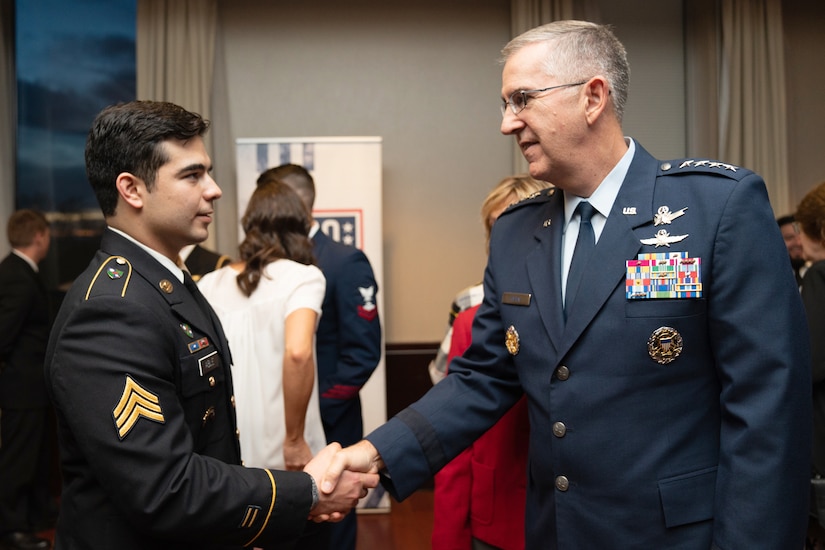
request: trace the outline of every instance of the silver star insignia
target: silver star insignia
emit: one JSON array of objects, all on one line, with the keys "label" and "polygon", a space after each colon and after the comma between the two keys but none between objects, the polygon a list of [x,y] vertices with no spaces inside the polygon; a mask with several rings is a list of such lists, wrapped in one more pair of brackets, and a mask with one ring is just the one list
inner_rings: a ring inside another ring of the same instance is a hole
[{"label": "silver star insignia", "polygon": [[659,207],[657,213],[654,217],[654,226],[657,226],[667,224],[671,224],[673,220],[683,215],[687,209],[686,207],[674,212],[671,212],[668,206],[664,205]]},{"label": "silver star insignia", "polygon": [[661,246],[665,246],[670,247],[670,244],[676,243],[681,241],[688,237],[688,235],[675,235],[671,236],[665,229],[662,229],[657,232],[653,238],[647,239],[640,239],[640,243],[647,245],[653,245],[657,248]]}]

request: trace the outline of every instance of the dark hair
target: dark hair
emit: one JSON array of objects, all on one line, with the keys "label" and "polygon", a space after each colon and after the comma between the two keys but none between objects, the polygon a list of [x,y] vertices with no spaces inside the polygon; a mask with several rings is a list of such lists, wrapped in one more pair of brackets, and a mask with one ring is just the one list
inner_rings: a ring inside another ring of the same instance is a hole
[{"label": "dark hair", "polygon": [[185,142],[194,137],[203,136],[209,128],[209,121],[172,103],[149,101],[134,101],[107,107],[96,116],[88,135],[85,152],[87,176],[105,218],[114,215],[118,198],[118,194],[115,183],[119,174],[127,172],[143,180],[148,190],[152,190],[158,169],[169,160],[162,145],[164,141],[174,139]]},{"label": "dark hair", "polygon": [[307,209],[300,197],[290,186],[280,181],[274,180],[258,185],[251,197],[245,213],[241,221],[245,233],[245,237],[239,248],[240,259],[246,263],[244,270],[237,277],[237,283],[247,297],[255,291],[263,274],[265,266],[278,259],[288,259],[307,265],[314,264],[313,245],[308,236],[311,225],[311,219]]},{"label": "dark hair", "polygon": [[795,222],[795,218],[793,214],[789,214],[777,218],[776,220],[779,227],[781,227],[785,225],[794,223]]},{"label": "dark hair", "polygon": [[822,182],[807,193],[800,202],[795,214],[795,219],[801,229],[810,239],[820,243],[825,243],[825,182]]},{"label": "dark hair", "polygon": [[45,217],[41,212],[29,209],[22,209],[13,213],[10,217],[7,224],[7,237],[12,248],[22,248],[31,245],[35,236],[49,228],[49,223]]},{"label": "dark hair", "polygon": [[311,214],[315,199],[315,188],[314,181],[309,171],[300,165],[292,164],[284,164],[269,169],[260,174],[257,181],[258,185],[271,181],[281,181],[287,184],[297,192]]}]

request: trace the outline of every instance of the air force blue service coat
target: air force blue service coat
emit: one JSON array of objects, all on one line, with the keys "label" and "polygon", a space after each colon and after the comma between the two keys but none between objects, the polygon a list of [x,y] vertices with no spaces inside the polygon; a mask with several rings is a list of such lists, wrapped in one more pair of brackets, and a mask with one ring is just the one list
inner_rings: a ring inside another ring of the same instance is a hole
[{"label": "air force blue service coat", "polygon": [[57,412],[63,479],[61,508],[56,535],[56,548],[63,550],[87,549],[116,550],[238,548],[253,542],[261,546],[295,539],[304,527],[311,503],[311,483],[307,474],[241,467],[232,391],[229,350],[220,322],[208,306],[203,310],[195,297],[168,270],[137,245],[108,229],[103,236],[101,249],[67,294],[54,326],[47,351],[46,378]]},{"label": "air force blue service coat", "polygon": [[[495,222],[484,283],[484,300],[473,325],[473,346],[451,364],[450,375],[421,399],[367,437],[379,450],[390,475],[382,481],[396,498],[404,498],[477,437],[525,393],[529,401],[530,437],[526,531],[527,548],[576,550],[585,548],[676,549],[798,548],[803,545],[809,494],[811,414],[809,345],[800,298],[761,178],[748,170],[721,163],[691,159],[658,162],[637,144],[635,156],[592,256],[566,323],[563,319],[561,297],[561,248],[564,217],[563,192],[549,190],[508,210]],[[659,297],[625,285],[643,254],[676,252],[683,269],[700,264],[701,295],[689,298],[694,278],[679,297]]]}]

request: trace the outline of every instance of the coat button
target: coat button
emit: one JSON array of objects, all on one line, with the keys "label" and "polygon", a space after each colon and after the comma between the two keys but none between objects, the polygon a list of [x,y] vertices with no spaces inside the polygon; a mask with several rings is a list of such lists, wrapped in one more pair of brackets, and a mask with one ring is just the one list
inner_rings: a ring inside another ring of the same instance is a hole
[{"label": "coat button", "polygon": [[557,378],[562,381],[566,381],[570,375],[570,369],[566,366],[562,365],[557,368],[555,373]]},{"label": "coat button", "polygon": [[239,429],[236,428],[235,432],[236,438],[237,439],[239,440],[240,438],[240,433]]},{"label": "coat button", "polygon": [[210,376],[208,380],[209,386],[211,387],[215,387],[216,385],[216,380],[214,376]]},{"label": "coat button", "polygon": [[558,490],[564,492],[569,489],[569,479],[565,476],[561,475],[556,477],[555,481],[555,485]]},{"label": "coat button", "polygon": [[562,422],[555,422],[552,427],[553,433],[556,437],[560,438],[565,436],[566,432],[566,425]]},{"label": "coat button", "polygon": [[233,394],[230,398],[230,402],[232,407],[235,408],[236,406],[235,396]]}]

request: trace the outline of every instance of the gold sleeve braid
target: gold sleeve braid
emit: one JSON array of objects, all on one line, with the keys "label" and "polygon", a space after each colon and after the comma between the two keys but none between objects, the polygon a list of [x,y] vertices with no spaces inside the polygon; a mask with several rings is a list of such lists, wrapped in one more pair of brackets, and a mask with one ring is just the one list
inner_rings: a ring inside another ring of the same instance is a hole
[{"label": "gold sleeve braid", "polygon": [[277,494],[276,484],[274,478],[272,474],[269,469],[263,469],[266,473],[270,480],[272,488],[272,496],[270,506],[268,511],[266,517],[263,522],[260,529],[251,540],[243,546],[251,546],[253,542],[259,538],[268,524],[272,514],[274,507],[276,499],[276,492]]}]

